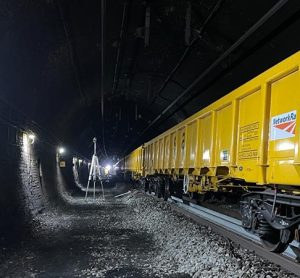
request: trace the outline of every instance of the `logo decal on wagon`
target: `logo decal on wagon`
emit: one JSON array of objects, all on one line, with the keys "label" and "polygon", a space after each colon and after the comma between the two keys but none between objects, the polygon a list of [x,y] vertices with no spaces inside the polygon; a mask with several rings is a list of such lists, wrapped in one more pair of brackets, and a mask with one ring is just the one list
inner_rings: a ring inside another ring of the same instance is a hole
[{"label": "logo decal on wagon", "polygon": [[290,138],[295,136],[296,122],[296,110],[294,110],[289,112],[272,117],[270,125],[271,127],[270,136],[270,140],[274,140]]}]

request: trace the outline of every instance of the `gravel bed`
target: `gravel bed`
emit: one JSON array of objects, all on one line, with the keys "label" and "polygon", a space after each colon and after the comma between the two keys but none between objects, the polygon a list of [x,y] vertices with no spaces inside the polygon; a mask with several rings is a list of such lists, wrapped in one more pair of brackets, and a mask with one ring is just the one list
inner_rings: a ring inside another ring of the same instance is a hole
[{"label": "gravel bed", "polygon": [[104,200],[98,199],[95,203],[90,197],[87,203],[81,198],[72,201],[70,206],[62,210],[54,210],[46,211],[35,219],[35,229],[32,238],[17,246],[1,249],[0,264],[0,277],[103,277],[107,278],[120,277],[148,278],[157,277],[175,278],[194,277],[284,277],[295,277],[278,267],[256,256],[247,250],[233,247],[231,243],[215,233],[208,228],[200,226],[171,210],[170,205],[151,196],[145,195],[139,191],[135,191],[118,198],[108,197]]},{"label": "gravel bed", "polygon": [[159,201],[151,196],[146,196],[137,192],[134,195],[126,196],[124,202],[131,206],[135,212],[131,225],[137,225],[138,228],[145,229],[154,236],[155,245],[160,249],[158,256],[154,258],[154,268],[162,277],[166,274],[179,273],[185,273],[193,277],[264,277],[268,278],[275,277],[295,277],[295,276],[283,270],[279,267],[265,260],[258,257],[252,252],[245,249],[233,247],[230,241],[213,232],[210,228],[200,226],[192,221],[172,211],[168,203]]}]

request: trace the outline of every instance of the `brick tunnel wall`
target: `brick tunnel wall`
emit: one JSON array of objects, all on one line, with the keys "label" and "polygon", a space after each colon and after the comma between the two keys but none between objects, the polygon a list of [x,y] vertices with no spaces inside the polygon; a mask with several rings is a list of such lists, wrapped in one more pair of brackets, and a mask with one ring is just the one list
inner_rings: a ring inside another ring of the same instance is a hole
[{"label": "brick tunnel wall", "polygon": [[18,235],[17,231],[9,229],[12,227],[23,226],[25,217],[24,216],[24,211],[21,210],[21,203],[22,199],[19,193],[20,188],[19,184],[18,175],[18,162],[20,155],[19,149],[16,146],[16,129],[11,128],[5,125],[0,123],[0,191],[0,230],[1,236],[12,233]]},{"label": "brick tunnel wall", "polygon": [[74,181],[72,165],[72,158],[71,154],[65,157],[66,163],[66,168],[59,168],[56,157],[56,147],[48,144],[41,138],[37,138],[33,145],[27,134],[12,126],[0,121],[0,243],[14,241],[31,232],[32,222],[36,215],[53,206],[62,206],[66,205],[63,194],[66,192],[72,192],[79,190]]}]

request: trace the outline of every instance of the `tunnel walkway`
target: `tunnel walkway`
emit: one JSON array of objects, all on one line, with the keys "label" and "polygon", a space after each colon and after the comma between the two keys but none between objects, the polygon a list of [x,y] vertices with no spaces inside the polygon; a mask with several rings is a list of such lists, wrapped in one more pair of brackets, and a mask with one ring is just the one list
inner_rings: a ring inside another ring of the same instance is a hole
[{"label": "tunnel walkway", "polygon": [[232,247],[225,238],[216,234],[208,227],[200,226],[171,210],[169,203],[160,201],[136,189],[118,199],[112,196],[129,191],[127,186],[111,188],[107,193],[105,201],[98,199],[94,202],[90,197],[88,202],[84,202],[84,197],[79,195],[71,196],[67,206],[50,209],[38,215],[33,224],[33,236],[13,246],[5,247],[0,247],[0,277],[45,277],[102,277],[106,278],[121,277],[147,278],[154,277],[176,278],[223,277],[277,277],[288,278],[293,276],[273,264],[258,257],[247,250],[236,247],[232,253]]},{"label": "tunnel walkway", "polygon": [[152,240],[153,236],[131,226],[131,219],[132,209],[110,196],[104,202],[98,200],[95,205],[90,198],[87,205],[80,196],[73,200],[75,204],[64,210],[49,211],[36,218],[37,226],[34,233],[34,238],[12,248],[3,248],[1,253],[2,261],[0,268],[1,277],[154,277],[143,270],[151,265],[151,261],[156,252]]}]

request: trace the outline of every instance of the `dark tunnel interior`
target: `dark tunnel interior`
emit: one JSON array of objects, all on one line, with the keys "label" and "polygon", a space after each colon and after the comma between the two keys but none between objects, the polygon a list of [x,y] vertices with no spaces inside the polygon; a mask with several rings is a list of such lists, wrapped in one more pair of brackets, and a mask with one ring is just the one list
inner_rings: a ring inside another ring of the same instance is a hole
[{"label": "dark tunnel interior", "polygon": [[[84,219],[85,209],[97,212],[99,208],[84,203],[84,191],[88,178],[88,169],[93,153],[93,137],[97,138],[97,154],[102,164],[116,163],[132,150],[211,103],[270,67],[299,50],[300,1],[284,1],[192,0],[188,1],[174,0],[88,0],[39,0],[0,0],[0,181],[0,245],[4,249],[34,237],[41,228],[39,220],[46,213],[53,211],[58,215],[80,208]],[[118,185],[114,182],[104,185],[107,199],[130,190],[130,185]],[[59,153],[59,147],[64,148],[64,153]],[[278,10],[271,12],[277,4]],[[258,27],[251,32],[253,26]],[[0,258],[4,259],[4,252]]]}]

